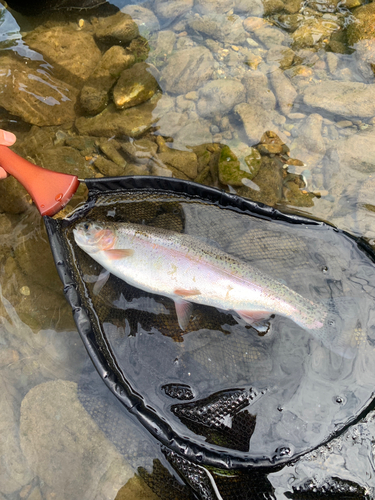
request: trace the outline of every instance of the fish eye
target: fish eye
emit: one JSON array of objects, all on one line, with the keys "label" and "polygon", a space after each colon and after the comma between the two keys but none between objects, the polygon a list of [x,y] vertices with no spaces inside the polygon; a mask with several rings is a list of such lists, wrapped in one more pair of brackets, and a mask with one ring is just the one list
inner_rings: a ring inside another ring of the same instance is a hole
[{"label": "fish eye", "polygon": [[83,224],[84,229],[87,230],[89,229],[90,225],[90,223],[86,222]]},{"label": "fish eye", "polygon": [[333,326],[335,326],[335,321],[331,319],[331,320],[328,321],[328,325],[332,327]]}]

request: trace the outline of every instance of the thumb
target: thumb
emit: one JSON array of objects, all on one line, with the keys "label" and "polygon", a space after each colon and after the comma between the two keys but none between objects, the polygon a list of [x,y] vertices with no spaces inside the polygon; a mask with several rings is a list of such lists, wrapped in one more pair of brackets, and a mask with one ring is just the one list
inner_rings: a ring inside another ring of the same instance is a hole
[{"label": "thumb", "polygon": [[0,129],[0,144],[3,145],[9,146],[13,144],[16,140],[16,136],[12,133],[11,132]]}]

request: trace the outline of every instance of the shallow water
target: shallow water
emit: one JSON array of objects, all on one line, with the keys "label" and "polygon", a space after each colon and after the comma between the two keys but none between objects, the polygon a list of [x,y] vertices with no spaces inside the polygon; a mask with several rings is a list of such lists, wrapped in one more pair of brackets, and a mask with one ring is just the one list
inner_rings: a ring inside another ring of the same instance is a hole
[{"label": "shallow water", "polygon": [[[115,5],[133,16],[143,37],[133,49],[138,61],[145,60],[159,88],[146,79],[141,68],[138,76],[153,96],[122,111],[112,108],[115,81],[108,83],[107,119],[94,122],[85,108],[82,89],[96,98],[103,73],[88,81],[103,53],[119,43],[113,35],[98,35],[101,19],[113,13],[108,6],[90,12],[48,13],[41,17],[26,17],[4,8],[1,11],[0,125],[17,133],[17,152],[43,166],[83,176],[155,174],[200,181],[286,210],[296,210],[330,221],[341,228],[374,243],[374,77],[372,40],[357,3],[154,2]],[[161,383],[186,384],[186,373],[197,398],[203,399],[211,393],[250,385],[265,394],[254,402],[257,423],[250,442],[250,456],[271,458],[276,450],[291,449],[292,455],[312,449],[361,412],[373,395],[373,267],[350,239],[232,215],[229,226],[223,226],[218,208],[179,202],[173,227],[214,242],[226,251],[253,264],[308,298],[350,297],[350,302],[338,302],[339,317],[359,310],[360,322],[356,323],[356,353],[352,360],[338,355],[333,348],[286,320],[274,318],[270,331],[262,338],[242,326],[230,315],[199,309],[194,330],[183,336],[150,333],[158,309],[173,322],[173,306],[166,300],[124,296],[120,293],[107,297],[117,309],[118,323],[104,323],[117,357],[130,363],[130,377],[146,395],[149,402],[170,418],[168,396],[161,396]],[[157,443],[101,390],[72,321],[51,256],[43,224],[28,197],[11,179],[0,183],[0,498],[153,498],[189,497],[180,479],[166,480],[164,491],[151,471],[160,477],[170,478],[173,473]],[[344,434],[291,465],[269,474],[265,483],[268,496],[279,499],[299,496],[301,490],[356,491],[357,498],[374,498],[373,412],[349,428]],[[121,321],[131,308],[133,336],[128,337]],[[191,431],[174,415],[173,425],[189,436]],[[70,207],[86,197],[83,185]],[[202,328],[202,320],[218,322],[217,328]],[[170,471],[162,477],[154,458]],[[244,486],[239,499],[254,495]],[[87,270],[86,276],[99,274],[96,266]],[[235,498],[238,492],[223,493],[223,498]],[[123,97],[129,97],[129,88],[117,91]],[[140,309],[149,311],[142,325]],[[371,2],[365,17],[372,20]],[[165,224],[165,213],[154,213]],[[131,479],[138,470],[143,480]]]}]

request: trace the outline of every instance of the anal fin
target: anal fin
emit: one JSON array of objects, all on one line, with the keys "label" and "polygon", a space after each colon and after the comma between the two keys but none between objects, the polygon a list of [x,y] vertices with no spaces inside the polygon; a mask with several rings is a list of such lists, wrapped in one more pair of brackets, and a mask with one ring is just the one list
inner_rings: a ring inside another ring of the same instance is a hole
[{"label": "anal fin", "polygon": [[262,321],[269,319],[272,314],[268,311],[256,311],[236,310],[236,312],[244,321],[250,325],[253,325]]},{"label": "anal fin", "polygon": [[193,308],[193,304],[190,302],[180,299],[179,300],[175,300],[175,307],[179,325],[182,330],[185,330],[189,322],[191,314]]}]

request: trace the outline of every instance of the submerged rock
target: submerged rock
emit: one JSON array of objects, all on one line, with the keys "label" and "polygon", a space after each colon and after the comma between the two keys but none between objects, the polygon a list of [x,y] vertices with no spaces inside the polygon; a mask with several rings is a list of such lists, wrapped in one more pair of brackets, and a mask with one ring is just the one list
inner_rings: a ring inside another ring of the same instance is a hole
[{"label": "submerged rock", "polygon": [[366,84],[358,82],[330,81],[325,81],[314,85],[310,85],[305,89],[303,97],[305,104],[311,107],[346,117],[358,117],[367,118],[375,116],[375,84]]},{"label": "submerged rock", "polygon": [[245,74],[242,80],[242,82],[246,90],[246,101],[250,104],[254,106],[260,106],[266,111],[274,110],[276,105],[276,99],[274,93],[269,89],[267,76],[260,71],[250,71]]},{"label": "submerged rock", "polygon": [[120,109],[126,109],[145,102],[151,98],[158,89],[158,83],[152,74],[148,71],[149,65],[144,62],[136,64],[129,69],[123,71],[113,91],[113,97],[116,107]]},{"label": "submerged rock", "polygon": [[270,111],[266,111],[260,105],[251,105],[247,103],[243,103],[235,106],[235,111],[242,121],[249,140],[249,145],[257,144],[260,140],[264,132],[268,130],[273,130],[280,136],[283,138],[282,132],[278,130],[279,128],[277,124],[281,124],[285,119],[274,110]]},{"label": "submerged rock", "polygon": [[190,28],[211,38],[225,43],[242,44],[245,42],[247,35],[243,27],[242,21],[240,17],[233,15],[228,16],[221,14],[202,15],[204,16],[192,17],[189,21]]},{"label": "submerged rock", "polygon": [[0,92],[2,96],[1,105],[12,114],[20,117],[27,123],[42,126],[57,125],[74,122],[75,114],[74,107],[77,96],[77,90],[66,83],[56,79],[44,69],[39,61],[28,60],[26,66],[25,62],[5,54],[0,60],[1,65],[0,76]]},{"label": "submerged rock", "polygon": [[140,5],[135,4],[127,5],[121,9],[121,12],[128,14],[138,26],[141,35],[146,35],[151,32],[158,31],[160,30],[160,25],[158,20],[154,13],[150,10]]},{"label": "submerged rock", "polygon": [[304,122],[300,127],[298,131],[298,137],[293,142],[291,146],[291,153],[292,157],[297,158],[302,161],[311,168],[320,164],[325,154],[326,148],[324,140],[322,136],[322,127],[323,119],[321,115],[315,113],[308,116]]},{"label": "submerged rock", "polygon": [[219,168],[219,179],[221,183],[235,187],[239,187],[244,185],[243,179],[247,179],[251,180],[258,174],[261,164],[261,156],[257,150],[243,144],[236,148],[237,156],[229,146],[224,146],[221,151],[218,168]]},{"label": "submerged rock", "polygon": [[77,385],[72,382],[60,380],[41,384],[31,389],[22,401],[20,431],[22,449],[30,467],[39,476],[43,490],[57,500],[74,499],[87,500],[99,495],[104,500],[113,498],[119,489],[133,474],[132,470],[94,422],[80,403],[77,396]]},{"label": "submerged rock", "polygon": [[99,18],[98,22],[95,27],[95,36],[98,41],[109,44],[116,44],[120,43],[124,44],[128,44],[139,35],[138,27],[131,17],[131,16],[120,11],[115,15],[103,18]]},{"label": "submerged rock", "polygon": [[[113,103],[111,104],[99,114],[93,117],[81,117],[76,120],[75,124],[80,134],[102,137],[125,136],[136,138],[145,133],[158,119],[152,115],[156,102],[152,99],[143,104],[126,109],[118,110]],[[157,100],[160,97],[155,96]]]},{"label": "submerged rock", "polygon": [[124,70],[130,67],[135,63],[135,59],[134,55],[124,48],[117,45],[115,45],[106,51],[93,72],[87,80],[80,94],[80,102],[83,110],[90,114],[96,114],[104,109],[108,102],[108,92]]},{"label": "submerged rock", "polygon": [[52,72],[53,76],[63,80],[71,85],[80,87],[92,72],[96,66],[101,56],[101,53],[94,40],[91,34],[84,31],[80,31],[68,26],[57,26],[49,28],[42,26],[30,32],[24,36],[24,41],[29,47],[38,52],[52,65]]},{"label": "submerged rock", "polygon": [[165,166],[172,171],[175,175],[175,177],[190,179],[195,179],[197,175],[197,169],[198,163],[196,154],[192,152],[186,151],[179,151],[181,150],[167,148],[165,151],[158,153],[157,158],[160,162],[159,166]]},{"label": "submerged rock", "polygon": [[329,154],[331,160],[338,164],[339,168],[349,169],[353,169],[366,174],[373,174],[375,171],[375,132],[373,128],[363,131],[351,136],[340,139],[331,143]]},{"label": "submerged rock", "polygon": [[278,101],[278,104],[282,113],[287,116],[291,113],[294,102],[298,94],[291,82],[285,75],[283,71],[278,68],[274,68],[270,73],[270,79],[276,96]]},{"label": "submerged rock", "polygon": [[351,46],[362,40],[367,40],[375,38],[375,3],[369,3],[353,10],[352,14],[355,18],[355,22],[353,22],[349,25],[347,29],[347,34],[348,42]]},{"label": "submerged rock", "polygon": [[212,75],[214,67],[214,60],[212,54],[207,48],[200,46],[179,50],[171,55],[166,66],[162,70],[160,83],[163,90],[176,94],[185,94],[198,88],[210,79]]},{"label": "submerged rock", "polygon": [[199,100],[197,106],[199,114],[204,117],[212,117],[216,115],[224,115],[230,112],[236,104],[244,101],[245,97],[245,87],[237,80],[224,79],[210,81],[199,90]]},{"label": "submerged rock", "polygon": [[0,494],[9,495],[14,494],[27,484],[33,480],[34,475],[22,452],[19,441],[17,425],[19,418],[19,409],[20,395],[13,385],[11,381],[5,376],[4,372],[0,372],[0,390],[1,394],[0,417],[0,447],[1,451],[0,464]]},{"label": "submerged rock", "polygon": [[155,0],[154,5],[154,9],[157,16],[160,20],[170,23],[175,19],[188,11],[192,8],[194,4],[194,0],[175,0],[172,2],[168,0]]},{"label": "submerged rock", "polygon": [[306,47],[323,47],[329,43],[330,36],[336,31],[340,30],[340,24],[334,20],[329,20],[322,18],[313,18],[309,19],[305,19],[303,23],[292,35],[294,48],[298,49]]}]

